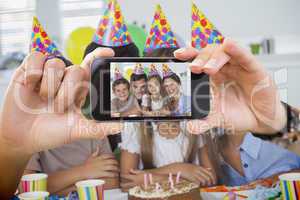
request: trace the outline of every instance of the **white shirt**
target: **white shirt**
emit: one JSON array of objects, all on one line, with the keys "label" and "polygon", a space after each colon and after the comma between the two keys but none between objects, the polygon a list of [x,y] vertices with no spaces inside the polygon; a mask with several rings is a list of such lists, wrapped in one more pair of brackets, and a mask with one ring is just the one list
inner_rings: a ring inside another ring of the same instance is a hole
[{"label": "white shirt", "polygon": [[[158,132],[157,127],[155,123],[152,123],[153,129],[153,162],[154,166],[159,167],[178,162],[185,162],[186,155],[188,150],[189,140],[187,136],[181,131],[177,137],[172,139],[168,139],[162,136]],[[122,138],[121,149],[126,150],[130,153],[135,153],[141,155],[140,132],[140,123],[135,122],[133,123],[125,123],[123,132],[122,133]],[[197,137],[197,144],[200,149],[204,144],[201,137]],[[184,126],[185,126],[186,122],[180,122],[181,130],[187,130]],[[140,159],[140,169],[144,168]],[[194,162],[198,163],[198,156]]]},{"label": "white shirt", "polygon": [[163,99],[161,99],[157,101],[151,100],[151,110],[154,111],[160,110],[163,106]]}]

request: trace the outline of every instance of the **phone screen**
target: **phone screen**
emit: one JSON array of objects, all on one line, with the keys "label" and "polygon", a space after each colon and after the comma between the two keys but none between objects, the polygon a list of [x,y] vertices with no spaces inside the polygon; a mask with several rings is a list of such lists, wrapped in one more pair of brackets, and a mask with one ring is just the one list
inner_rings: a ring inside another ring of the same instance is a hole
[{"label": "phone screen", "polygon": [[99,58],[92,63],[91,70],[92,68],[88,111],[88,115],[92,118],[98,121],[115,121],[120,120],[137,121],[195,119],[201,119],[208,115],[210,108],[210,95],[209,76],[203,73],[197,74],[190,72],[189,63],[177,60],[174,58]]},{"label": "phone screen", "polygon": [[149,117],[153,118],[158,117],[191,117],[192,113],[191,96],[191,72],[187,64],[183,62],[110,62],[110,114],[111,118],[117,118],[124,117],[128,118],[145,117]]}]

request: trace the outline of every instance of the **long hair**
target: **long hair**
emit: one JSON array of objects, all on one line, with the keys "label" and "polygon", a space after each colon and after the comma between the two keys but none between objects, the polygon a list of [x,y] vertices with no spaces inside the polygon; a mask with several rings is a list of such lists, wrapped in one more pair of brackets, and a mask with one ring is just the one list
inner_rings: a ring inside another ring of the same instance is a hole
[{"label": "long hair", "polygon": [[[205,141],[208,148],[209,153],[209,157],[215,170],[218,180],[219,184],[221,184],[225,184],[227,181],[229,176],[226,172],[222,166],[222,159],[223,161],[222,151],[224,147],[229,145],[229,140],[227,132],[225,129],[217,128],[213,128],[208,131],[207,134],[203,134],[205,135]],[[220,183],[220,179],[221,180],[223,181]]]},{"label": "long hair", "polygon": [[[153,143],[154,131],[151,122],[141,122],[140,125],[140,131],[141,135],[140,139],[141,145],[141,159],[143,163],[144,169],[151,169],[156,167],[153,163]],[[187,137],[188,141],[188,148],[186,153],[184,156],[184,162],[192,163],[195,159],[197,155],[198,151],[198,148],[197,135],[190,134],[186,129],[187,128],[180,128],[180,134],[184,134],[184,137]]]},{"label": "long hair", "polygon": [[[162,98],[163,100],[166,96],[166,92],[163,86],[163,82],[161,76],[157,74],[158,75],[152,75],[148,76],[148,82],[151,80],[155,80],[159,83],[160,95]],[[152,101],[152,100],[150,97],[150,106]]]}]

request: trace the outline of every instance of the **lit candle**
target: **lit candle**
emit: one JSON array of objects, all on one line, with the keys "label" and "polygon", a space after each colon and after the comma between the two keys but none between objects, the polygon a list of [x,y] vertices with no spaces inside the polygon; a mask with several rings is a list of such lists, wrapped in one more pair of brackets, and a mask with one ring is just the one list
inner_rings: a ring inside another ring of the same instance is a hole
[{"label": "lit candle", "polygon": [[176,179],[176,183],[177,185],[180,181],[181,172],[180,170],[177,174]]},{"label": "lit candle", "polygon": [[152,186],[153,183],[153,178],[152,174],[149,174],[149,181]]},{"label": "lit candle", "polygon": [[172,173],[169,173],[169,181],[171,189],[174,189],[174,182],[172,177]]},{"label": "lit candle", "polygon": [[145,172],[144,177],[144,186],[146,190],[148,186],[148,182],[147,178],[148,180],[147,175]]}]

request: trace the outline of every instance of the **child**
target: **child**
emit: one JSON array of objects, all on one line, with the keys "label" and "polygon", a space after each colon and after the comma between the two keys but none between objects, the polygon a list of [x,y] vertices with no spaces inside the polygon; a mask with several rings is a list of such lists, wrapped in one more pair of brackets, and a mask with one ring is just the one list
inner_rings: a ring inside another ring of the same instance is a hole
[{"label": "child", "polygon": [[134,97],[130,95],[130,85],[128,81],[124,78],[120,72],[120,71],[116,66],[115,71],[115,79],[112,85],[113,92],[115,96],[111,103],[111,108],[112,116],[118,117],[122,116],[137,115],[140,113],[139,108],[137,101]]},{"label": "child", "polygon": [[300,157],[297,155],[275,144],[265,141],[254,136],[250,133],[219,134],[214,139],[215,144],[209,146],[215,147],[216,157],[219,157],[219,166],[221,166],[218,175],[220,178],[220,182],[226,185],[233,186],[244,185],[256,180],[269,178],[288,171],[300,169]]},{"label": "child", "polygon": [[39,173],[44,173],[48,174],[48,190],[51,194],[55,194],[65,196],[70,192],[76,190],[75,183],[82,180],[89,179],[96,179],[98,178],[106,180],[105,189],[111,189],[119,187],[118,168],[118,163],[115,159],[112,153],[107,139],[106,138],[102,140],[82,140],[53,149],[41,152],[34,155],[29,162],[24,173],[24,174]]},{"label": "child", "polygon": [[164,105],[164,100],[163,102],[164,94],[162,87],[162,81],[161,77],[158,72],[154,64],[151,64],[150,67],[150,73],[149,71],[147,86],[150,97],[150,109],[144,109],[143,112],[144,110],[143,114],[149,116],[159,116],[163,114],[162,112],[161,112]]},{"label": "child", "polygon": [[[122,132],[121,155],[121,160],[120,164],[121,168],[121,188],[125,191],[134,186],[143,184],[143,173],[151,173],[155,182],[159,182],[163,180],[167,180],[169,173],[175,174],[181,172],[183,178],[201,185],[206,186],[215,184],[215,175],[211,162],[208,158],[208,152],[201,139],[197,136],[189,134],[186,130],[186,122],[173,122],[168,122],[146,123],[125,123],[124,131]],[[202,166],[198,165],[199,161],[201,162]]]}]

